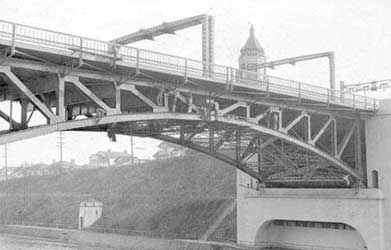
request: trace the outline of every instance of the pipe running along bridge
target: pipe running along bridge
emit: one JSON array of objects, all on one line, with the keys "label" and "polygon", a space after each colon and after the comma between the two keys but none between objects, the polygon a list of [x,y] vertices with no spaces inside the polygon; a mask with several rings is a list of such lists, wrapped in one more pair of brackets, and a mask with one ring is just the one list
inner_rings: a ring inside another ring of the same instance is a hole
[{"label": "pipe running along bridge", "polygon": [[[243,171],[266,186],[282,186],[297,185],[315,187],[323,186],[348,187],[355,185],[366,186],[366,170],[364,121],[378,110],[378,103],[375,99],[267,75],[259,76],[256,72],[241,70],[232,67],[214,64],[213,53],[213,21],[209,16],[201,15],[181,23],[167,23],[107,42],[8,22],[0,21],[0,99],[11,103],[10,113],[0,112],[0,116],[9,123],[9,129],[0,132],[0,145],[58,131],[105,131],[112,140],[119,134],[151,137],[181,145],[215,157]],[[126,43],[152,37],[202,23],[203,53],[202,61],[126,46]],[[39,112],[47,119],[45,124],[30,126],[30,119],[35,112]],[[13,103],[21,106],[21,117],[16,117],[12,110]]]}]

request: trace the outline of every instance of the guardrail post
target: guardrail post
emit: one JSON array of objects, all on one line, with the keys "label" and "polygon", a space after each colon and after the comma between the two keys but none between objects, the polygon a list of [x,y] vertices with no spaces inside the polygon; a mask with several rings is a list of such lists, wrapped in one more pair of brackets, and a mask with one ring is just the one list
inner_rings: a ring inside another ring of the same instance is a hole
[{"label": "guardrail post", "polygon": [[364,99],[364,107],[366,110],[367,106],[367,98],[365,94]]},{"label": "guardrail post", "polygon": [[230,71],[230,67],[226,67],[226,90],[230,90],[230,73],[231,75]]},{"label": "guardrail post", "polygon": [[80,44],[79,45],[80,52],[79,61],[79,65],[82,65],[83,61],[82,63],[83,57],[83,38],[81,37],[79,37]]},{"label": "guardrail post", "polygon": [[269,76],[266,76],[266,97],[269,97],[270,95],[270,87]]},{"label": "guardrail post", "polygon": [[353,94],[353,110],[355,110],[355,94]]},{"label": "guardrail post", "polygon": [[184,79],[184,83],[188,82],[187,81],[188,75],[188,62],[187,58],[183,59],[185,60],[185,66]]},{"label": "guardrail post", "polygon": [[140,55],[140,49],[136,48],[136,74],[137,76],[140,72],[139,73],[139,69],[140,59],[139,61]]},{"label": "guardrail post", "polygon": [[235,79],[234,80],[235,75],[234,77],[234,71],[232,67],[230,67],[230,74],[231,86],[233,84]]},{"label": "guardrail post", "polygon": [[330,106],[330,89],[327,89],[327,105]]},{"label": "guardrail post", "polygon": [[11,55],[14,55],[15,53],[15,48],[16,32],[16,25],[14,24],[12,24],[12,34],[11,49]]},{"label": "guardrail post", "polygon": [[299,93],[298,91],[298,102],[300,105],[301,101],[301,90],[302,86],[300,85],[302,85],[300,81],[298,84]]}]

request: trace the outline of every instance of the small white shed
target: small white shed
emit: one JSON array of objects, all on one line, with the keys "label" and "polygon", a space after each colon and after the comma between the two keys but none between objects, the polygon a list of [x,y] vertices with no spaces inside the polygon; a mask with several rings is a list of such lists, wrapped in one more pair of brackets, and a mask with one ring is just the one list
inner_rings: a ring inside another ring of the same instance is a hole
[{"label": "small white shed", "polygon": [[103,208],[103,203],[95,199],[91,198],[80,203],[79,216],[79,229],[87,228],[93,224],[101,217]]}]

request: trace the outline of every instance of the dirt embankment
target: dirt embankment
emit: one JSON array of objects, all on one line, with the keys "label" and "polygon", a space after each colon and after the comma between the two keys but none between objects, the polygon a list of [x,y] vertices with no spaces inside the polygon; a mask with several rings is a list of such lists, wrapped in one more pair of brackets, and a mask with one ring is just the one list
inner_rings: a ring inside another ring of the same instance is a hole
[{"label": "dirt embankment", "polygon": [[[0,182],[0,223],[42,225],[49,226],[54,225],[70,228],[77,228],[79,202],[90,197],[100,200],[104,203],[103,217],[93,226],[105,228],[120,232],[141,232],[160,237],[198,239],[213,224],[217,217],[235,198],[236,176],[233,168],[212,158],[199,154],[193,154],[188,156],[160,161],[155,161],[137,165],[114,168],[106,168],[87,170],[80,170],[65,174],[56,176],[32,177]],[[236,212],[232,212],[221,224],[212,235],[211,239],[227,238],[236,239]]]}]

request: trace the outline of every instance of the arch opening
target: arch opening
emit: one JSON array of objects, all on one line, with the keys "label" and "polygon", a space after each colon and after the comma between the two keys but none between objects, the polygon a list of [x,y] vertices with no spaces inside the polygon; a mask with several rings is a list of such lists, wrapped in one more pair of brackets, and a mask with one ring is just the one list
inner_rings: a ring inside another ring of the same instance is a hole
[{"label": "arch opening", "polygon": [[255,246],[263,248],[267,247],[272,248],[309,250],[316,249],[338,249],[361,250],[367,250],[366,243],[360,232],[353,227],[347,224],[339,222],[304,221],[290,220],[281,220],[277,219],[268,221],[262,224],[256,233]]}]

